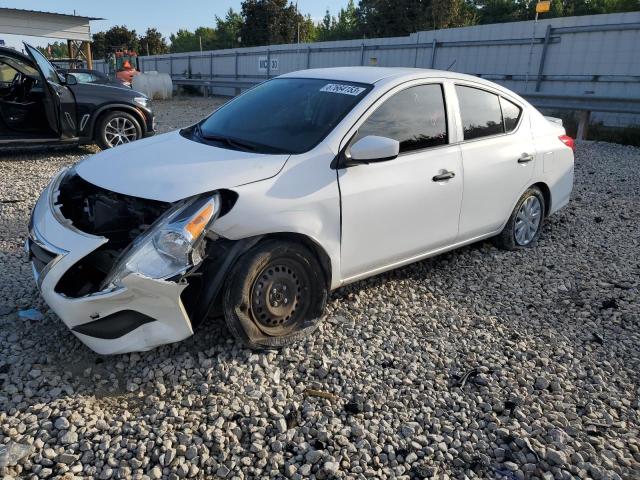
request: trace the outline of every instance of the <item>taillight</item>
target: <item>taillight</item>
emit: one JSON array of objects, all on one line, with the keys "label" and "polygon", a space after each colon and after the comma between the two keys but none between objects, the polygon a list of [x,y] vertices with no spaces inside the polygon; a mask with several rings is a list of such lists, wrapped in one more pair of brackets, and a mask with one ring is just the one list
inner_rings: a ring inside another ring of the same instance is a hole
[{"label": "taillight", "polygon": [[566,135],[563,135],[558,137],[560,141],[570,148],[574,151],[575,151],[575,143],[574,139]]}]

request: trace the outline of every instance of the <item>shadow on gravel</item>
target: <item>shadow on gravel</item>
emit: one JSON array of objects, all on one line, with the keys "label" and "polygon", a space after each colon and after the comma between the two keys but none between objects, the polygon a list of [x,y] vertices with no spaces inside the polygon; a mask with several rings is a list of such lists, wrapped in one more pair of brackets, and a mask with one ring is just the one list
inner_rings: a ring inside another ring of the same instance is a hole
[{"label": "shadow on gravel", "polygon": [[25,160],[24,156],[31,155],[42,155],[43,158],[37,160],[46,162],[48,157],[56,154],[63,155],[69,154],[72,155],[88,155],[96,153],[100,151],[99,147],[91,144],[85,145],[79,145],[44,145],[17,147],[3,147],[0,151],[0,162],[4,161],[19,160]]}]

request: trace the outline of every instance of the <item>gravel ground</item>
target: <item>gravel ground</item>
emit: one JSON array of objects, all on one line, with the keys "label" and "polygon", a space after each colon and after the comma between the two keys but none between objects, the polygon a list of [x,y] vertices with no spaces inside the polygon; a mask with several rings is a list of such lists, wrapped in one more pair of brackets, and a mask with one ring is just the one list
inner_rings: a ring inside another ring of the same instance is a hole
[{"label": "gravel ground", "polygon": [[[267,478],[381,478],[630,479],[640,477],[639,284],[640,149],[601,143],[578,144],[575,192],[570,206],[548,220],[538,247],[524,252],[503,252],[484,242],[338,290],[331,295],[328,319],[313,338],[277,352],[256,353],[236,346],[220,320],[200,326],[192,339],[144,353],[105,357],[92,353],[70,334],[38,297],[22,247],[29,212],[38,194],[56,170],[91,153],[93,148],[2,154],[0,164],[0,444],[26,455],[3,470],[8,478]],[[191,99],[157,103],[160,130],[186,125],[210,111],[219,99]],[[16,310],[36,307],[45,314],[41,322],[19,319]]]}]

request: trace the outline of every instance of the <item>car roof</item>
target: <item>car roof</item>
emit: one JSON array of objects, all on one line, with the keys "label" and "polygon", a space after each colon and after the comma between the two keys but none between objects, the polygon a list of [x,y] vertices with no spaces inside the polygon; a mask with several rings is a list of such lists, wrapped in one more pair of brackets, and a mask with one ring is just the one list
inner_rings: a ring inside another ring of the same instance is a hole
[{"label": "car roof", "polygon": [[389,67],[354,66],[350,67],[344,67],[324,68],[301,70],[284,74],[279,77],[284,78],[310,78],[325,79],[373,84],[388,79],[408,80],[415,78],[426,78],[430,77],[460,79],[491,83],[474,76],[453,72],[441,70],[417,68]]},{"label": "car roof", "polygon": [[407,81],[433,78],[457,80],[475,83],[479,86],[485,86],[501,92],[526,104],[526,100],[514,92],[494,82],[476,76],[455,72],[442,70],[418,68],[390,67],[355,66],[351,67],[320,68],[295,71],[281,75],[276,78],[308,78],[372,84],[380,83],[389,84],[399,84]]}]

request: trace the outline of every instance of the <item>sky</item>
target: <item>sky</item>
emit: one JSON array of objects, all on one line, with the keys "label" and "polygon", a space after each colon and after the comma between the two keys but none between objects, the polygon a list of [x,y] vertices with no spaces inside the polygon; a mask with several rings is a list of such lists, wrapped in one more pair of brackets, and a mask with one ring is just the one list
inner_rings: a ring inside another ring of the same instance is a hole
[{"label": "sky", "polygon": [[[223,18],[229,8],[240,11],[241,0],[182,0],[178,1],[148,0],[5,0],[0,3],[1,7],[14,8],[70,14],[75,14],[83,16],[105,18],[105,20],[91,22],[92,33],[105,30],[115,25],[125,25],[140,34],[146,31],[147,27],[156,27],[168,40],[170,34],[182,28],[193,30],[199,26],[213,26],[215,14]],[[345,6],[348,0],[298,0],[298,8],[303,15],[310,14],[315,21],[320,21],[328,7],[333,15],[337,15],[339,9]],[[36,46],[45,46],[50,40],[34,37],[0,34],[0,39],[4,39],[6,44],[15,48],[22,49],[22,39]]]}]

